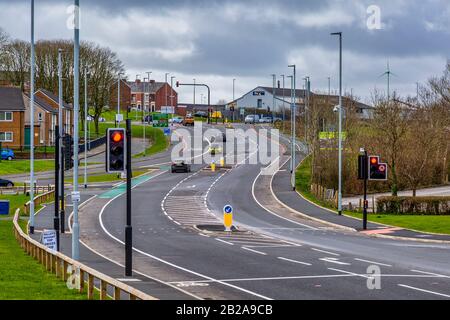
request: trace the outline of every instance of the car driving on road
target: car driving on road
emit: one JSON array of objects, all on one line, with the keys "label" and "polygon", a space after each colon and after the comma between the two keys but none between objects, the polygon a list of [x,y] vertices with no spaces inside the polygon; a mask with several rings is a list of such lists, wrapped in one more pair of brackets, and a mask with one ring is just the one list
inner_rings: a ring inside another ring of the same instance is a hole
[{"label": "car driving on road", "polygon": [[259,116],[257,115],[247,115],[244,120],[245,124],[254,124],[258,122],[259,120]]},{"label": "car driving on road", "polygon": [[13,182],[9,180],[3,179],[0,178],[0,187],[14,187],[14,183]]},{"label": "car driving on road", "polygon": [[180,172],[187,173],[191,172],[191,168],[189,164],[185,163],[185,161],[183,160],[174,160],[171,166],[171,172],[173,173]]}]

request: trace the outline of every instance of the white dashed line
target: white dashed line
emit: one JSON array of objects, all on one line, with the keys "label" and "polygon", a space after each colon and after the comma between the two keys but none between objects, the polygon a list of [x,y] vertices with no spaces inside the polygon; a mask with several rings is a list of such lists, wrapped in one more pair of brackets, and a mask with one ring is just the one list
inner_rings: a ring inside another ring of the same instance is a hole
[{"label": "white dashed line", "polygon": [[307,266],[311,266],[312,264],[304,262],[299,261],[286,258],[282,257],[278,257],[278,259],[294,263],[299,264],[305,265]]},{"label": "white dashed line", "polygon": [[365,262],[371,264],[383,266],[390,267],[392,267],[392,265],[376,262],[368,260],[361,259],[357,258],[354,259],[354,260],[362,262]]},{"label": "white dashed line", "polygon": [[266,253],[255,250],[245,247],[241,247],[242,249],[258,254],[263,255],[267,255]]},{"label": "white dashed line", "polygon": [[340,254],[334,253],[328,251],[320,250],[322,249],[310,248],[313,250],[319,252],[324,253],[335,256],[340,256]]}]

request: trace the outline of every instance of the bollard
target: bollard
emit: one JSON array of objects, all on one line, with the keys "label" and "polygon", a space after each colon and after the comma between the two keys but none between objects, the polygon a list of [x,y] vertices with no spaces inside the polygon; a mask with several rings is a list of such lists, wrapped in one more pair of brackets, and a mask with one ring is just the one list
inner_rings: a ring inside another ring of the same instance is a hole
[{"label": "bollard", "polygon": [[216,165],[214,161],[211,163],[211,171],[214,172],[215,172],[216,168]]},{"label": "bollard", "polygon": [[223,209],[223,215],[225,230],[227,232],[231,232],[231,228],[233,224],[233,209],[231,205],[225,205]]},{"label": "bollard", "polygon": [[225,161],[224,157],[221,157],[220,160],[220,166],[223,167],[224,167],[225,163]]}]

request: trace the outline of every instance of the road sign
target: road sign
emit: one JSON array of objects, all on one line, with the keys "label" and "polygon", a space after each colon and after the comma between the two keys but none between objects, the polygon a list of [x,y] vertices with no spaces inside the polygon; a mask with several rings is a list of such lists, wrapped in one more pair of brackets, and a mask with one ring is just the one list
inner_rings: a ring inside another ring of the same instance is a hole
[{"label": "road sign", "polygon": [[161,106],[161,113],[164,114],[175,114],[175,107],[171,106]]},{"label": "road sign", "polygon": [[231,205],[225,205],[223,209],[224,213],[224,221],[225,231],[231,231],[231,229],[233,222],[233,209]]},{"label": "road sign", "polygon": [[116,114],[116,122],[122,122],[123,120],[123,114]]},{"label": "road sign", "polygon": [[171,133],[171,129],[169,128],[164,128],[164,135],[169,136]]},{"label": "road sign", "polygon": [[50,249],[50,250],[57,251],[57,237],[56,230],[44,230],[42,233],[41,237],[41,241],[43,245]]}]

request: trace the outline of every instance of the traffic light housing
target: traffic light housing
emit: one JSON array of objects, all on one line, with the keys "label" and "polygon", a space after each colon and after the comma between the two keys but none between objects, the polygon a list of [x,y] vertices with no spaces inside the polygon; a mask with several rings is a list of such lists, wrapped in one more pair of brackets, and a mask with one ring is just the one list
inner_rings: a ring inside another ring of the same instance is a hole
[{"label": "traffic light housing", "polygon": [[72,136],[68,135],[64,135],[63,140],[64,163],[64,171],[66,171],[72,169],[74,165],[73,156],[73,140]]},{"label": "traffic light housing", "polygon": [[121,128],[108,128],[107,131],[106,156],[106,171],[109,173],[120,173],[126,171],[126,161],[125,157],[126,147],[126,142],[125,129]]},{"label": "traffic light housing", "polygon": [[369,180],[376,181],[386,181],[387,179],[387,172],[388,168],[386,163],[382,163],[380,162],[380,158],[377,156],[369,156],[369,164],[368,162],[369,170]]},{"label": "traffic light housing", "polygon": [[178,89],[179,85],[179,81],[176,81],[176,86]]},{"label": "traffic light housing", "polygon": [[360,180],[364,180],[368,179],[369,170],[368,169],[368,159],[367,155],[359,155],[358,160],[358,179]]}]

